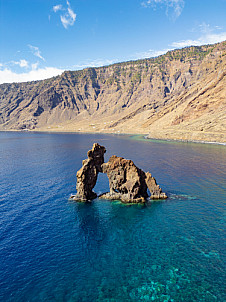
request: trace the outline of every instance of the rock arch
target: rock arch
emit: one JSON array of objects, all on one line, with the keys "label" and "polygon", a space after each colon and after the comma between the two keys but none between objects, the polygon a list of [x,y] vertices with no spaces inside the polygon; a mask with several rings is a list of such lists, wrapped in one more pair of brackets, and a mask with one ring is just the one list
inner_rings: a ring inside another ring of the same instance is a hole
[{"label": "rock arch", "polygon": [[105,147],[95,143],[92,148],[87,154],[88,158],[82,161],[83,166],[77,173],[77,186],[76,184],[77,194],[70,197],[77,201],[88,201],[97,197],[97,194],[93,190],[96,184],[98,175],[100,173],[106,173],[108,177],[109,181],[110,192],[98,197],[113,200],[117,199],[127,203],[144,203],[148,197],[147,190],[148,188],[153,199],[163,199],[167,198],[166,194],[162,192],[161,188],[157,184],[155,178],[148,172],[146,173],[135,165],[132,160],[129,160],[113,155],[106,164],[104,161],[104,154],[106,151]]}]

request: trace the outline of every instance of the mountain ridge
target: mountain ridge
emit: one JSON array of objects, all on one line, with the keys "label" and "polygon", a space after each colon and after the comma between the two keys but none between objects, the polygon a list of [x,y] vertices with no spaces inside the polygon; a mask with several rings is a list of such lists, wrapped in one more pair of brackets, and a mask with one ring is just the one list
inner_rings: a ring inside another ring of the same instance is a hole
[{"label": "mountain ridge", "polygon": [[88,68],[77,71],[65,71],[62,75],[45,80],[21,83],[4,84],[0,85],[0,130],[70,131],[81,132],[130,133],[145,134],[152,138],[192,140],[216,142],[226,142],[226,82],[225,78],[226,48],[226,41],[212,45],[194,46],[168,52],[164,55],[154,58],[118,63],[107,66],[95,68]]}]

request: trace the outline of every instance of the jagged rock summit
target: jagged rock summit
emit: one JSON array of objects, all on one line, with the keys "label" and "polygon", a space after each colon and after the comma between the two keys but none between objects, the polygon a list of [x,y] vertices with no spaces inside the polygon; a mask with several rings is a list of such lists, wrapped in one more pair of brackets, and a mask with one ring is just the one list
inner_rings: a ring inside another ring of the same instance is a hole
[{"label": "jagged rock summit", "polygon": [[97,178],[99,172],[102,172],[102,165],[104,162],[104,154],[106,151],[105,147],[99,145],[99,144],[95,143],[94,145],[93,143],[93,148],[87,152],[88,159],[83,160],[82,164],[83,164],[82,168],[77,172],[77,186],[76,184],[77,193],[75,197],[74,195],[74,199],[78,200],[83,201],[91,200],[97,197],[97,194],[93,192],[93,189],[96,184]]},{"label": "jagged rock summit", "polygon": [[99,196],[100,198],[114,200],[120,200],[125,203],[144,203],[148,197],[147,188],[150,191],[152,199],[165,199],[167,198],[166,194],[162,192],[161,188],[157,184],[155,178],[148,172],[144,172],[135,165],[132,160],[129,160],[113,155],[106,164],[104,161],[104,154],[106,151],[105,147],[95,143],[92,149],[87,152],[88,158],[89,159],[83,160],[83,166],[77,173],[77,183],[76,187],[77,191],[76,195],[71,196],[72,199],[78,201],[88,201],[97,197],[97,194],[92,190],[95,186],[99,172],[107,174],[109,181],[110,193],[105,193]]}]

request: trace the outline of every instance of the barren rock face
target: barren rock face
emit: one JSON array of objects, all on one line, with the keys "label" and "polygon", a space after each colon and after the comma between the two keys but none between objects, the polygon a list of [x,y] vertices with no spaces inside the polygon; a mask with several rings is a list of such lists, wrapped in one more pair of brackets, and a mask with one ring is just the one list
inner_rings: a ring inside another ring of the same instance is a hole
[{"label": "barren rock face", "polygon": [[106,152],[106,148],[96,143],[91,150],[87,151],[88,159],[83,160],[83,166],[77,173],[77,186],[76,184],[77,193],[75,196],[71,196],[74,200],[81,201],[90,201],[98,196],[92,191],[96,183],[99,172],[106,173],[109,179],[110,192],[101,195],[100,198],[115,200],[120,200],[127,203],[144,203],[148,197],[147,190],[148,188],[153,199],[163,199],[167,198],[166,194],[162,192],[161,188],[157,184],[155,178],[148,172],[146,173],[137,167],[132,160],[129,160],[113,155],[106,164],[104,161],[104,153]]},{"label": "barren rock face", "polygon": [[87,156],[88,154],[88,159],[84,160],[83,161],[83,165],[81,169],[77,172],[77,183],[76,187],[77,191],[77,195],[73,199],[84,201],[91,200],[97,197],[96,193],[92,191],[94,187],[96,184],[98,173],[102,171],[101,166],[104,162],[104,153],[106,152],[105,147],[99,145],[98,143],[94,144],[92,149],[88,151]]},{"label": "barren rock face", "polygon": [[156,182],[155,178],[153,177],[152,176],[150,172],[145,172],[146,176],[145,181],[149,190],[151,194],[151,198],[156,199],[165,199],[167,198],[166,194],[162,192],[162,190]]},{"label": "barren rock face", "polygon": [[162,192],[161,188],[157,184],[155,178],[151,176],[149,172],[146,173],[140,169],[134,164],[132,160],[128,160],[114,155],[109,160],[109,162],[102,165],[103,173],[107,173],[109,180],[110,192],[102,195],[101,198],[112,199],[119,199],[124,202],[131,203],[141,203],[145,202],[148,196],[147,191],[147,187],[151,194],[151,198],[156,199],[162,199],[167,198],[166,194]]},{"label": "barren rock face", "polygon": [[102,167],[101,167],[104,162],[104,154],[106,151],[105,147],[101,146],[97,143],[95,143],[94,145],[93,143],[93,148],[87,152],[88,159],[93,160],[93,164],[94,164],[98,172],[102,172]]},{"label": "barren rock face", "polygon": [[[52,131],[118,133],[134,133],[147,135],[151,138],[193,140],[213,142],[226,142],[226,97],[226,41],[217,44],[195,47],[188,47],[171,51],[164,55],[159,57],[117,64],[96,68],[88,68],[76,71],[65,71],[62,75],[46,80],[23,83],[0,84],[0,130],[21,130]],[[92,123],[87,122],[88,118]]]},{"label": "barren rock face", "polygon": [[114,156],[109,159],[109,162],[102,165],[103,173],[107,173],[109,179],[110,193],[107,195],[109,199],[118,199],[117,196],[121,200],[125,202],[145,202],[145,199],[148,197],[147,192],[147,186],[145,182],[145,174],[143,171],[136,167],[133,161],[125,159],[121,157]]}]

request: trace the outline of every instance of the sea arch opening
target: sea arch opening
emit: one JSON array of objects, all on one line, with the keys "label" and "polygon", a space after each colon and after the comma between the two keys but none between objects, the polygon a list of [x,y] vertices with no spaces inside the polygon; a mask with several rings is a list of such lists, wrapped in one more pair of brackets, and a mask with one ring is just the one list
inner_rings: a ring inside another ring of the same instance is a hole
[{"label": "sea arch opening", "polygon": [[108,177],[106,173],[98,173],[97,181],[96,182],[95,186],[93,190],[98,196],[102,194],[110,191],[109,185],[109,181]]}]

